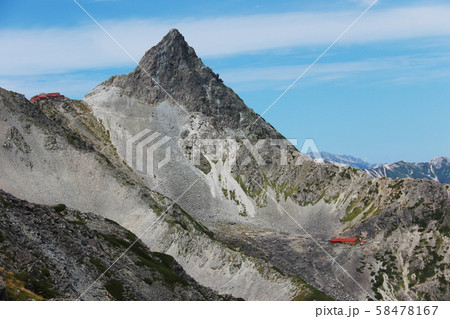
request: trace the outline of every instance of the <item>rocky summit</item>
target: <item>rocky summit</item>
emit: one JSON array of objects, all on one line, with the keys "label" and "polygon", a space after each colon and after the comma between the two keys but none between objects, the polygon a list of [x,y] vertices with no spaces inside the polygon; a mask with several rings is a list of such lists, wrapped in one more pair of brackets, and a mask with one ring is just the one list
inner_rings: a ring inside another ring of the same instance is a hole
[{"label": "rocky summit", "polygon": [[[0,188],[7,192],[1,222],[7,245],[22,245],[25,257],[37,235],[19,236],[21,226],[43,234],[49,225],[67,225],[78,242],[87,244],[84,255],[75,248],[54,242],[53,236],[43,237],[49,246],[24,264],[39,265],[23,269],[8,254],[0,259],[4,280],[18,280],[23,287],[32,287],[29,281],[45,279],[58,294],[55,298],[75,298],[98,271],[96,264],[106,266],[136,235],[140,237],[137,256],[132,248],[120,265],[128,264],[126,273],[109,271],[85,297],[102,300],[116,298],[107,288],[108,280],[117,280],[109,284],[121,288],[123,298],[151,299],[202,299],[239,298],[247,300],[442,300],[450,298],[448,265],[450,244],[449,233],[450,187],[437,181],[407,178],[395,179],[371,176],[355,168],[328,162],[318,162],[302,154],[268,123],[251,110],[196,54],[177,30],[171,30],[157,45],[146,52],[138,67],[129,74],[114,76],[97,86],[80,101],[70,99],[45,101],[32,104],[19,94],[0,89]],[[36,219],[25,220],[13,219],[8,195],[34,204],[25,204]],[[188,283],[171,286],[167,277],[150,267],[149,273],[143,274],[147,260],[158,265],[164,263]],[[77,270],[86,275],[78,282],[71,277],[53,277],[70,259],[79,261]],[[360,245],[331,245],[330,240],[335,237],[359,238]],[[145,285],[145,276],[161,279],[160,290]],[[39,218],[34,211],[51,213],[56,216]],[[93,248],[102,245],[110,250],[97,251]],[[53,211],[60,204],[65,208],[59,212]],[[139,254],[145,250],[144,261]]]}]

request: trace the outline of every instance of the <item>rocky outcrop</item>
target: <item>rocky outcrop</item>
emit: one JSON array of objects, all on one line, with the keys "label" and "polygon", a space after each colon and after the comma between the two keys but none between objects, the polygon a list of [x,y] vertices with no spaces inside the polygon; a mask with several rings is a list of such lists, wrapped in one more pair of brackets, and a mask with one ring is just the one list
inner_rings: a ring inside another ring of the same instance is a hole
[{"label": "rocky outcrop", "polygon": [[[140,61],[138,66],[134,71],[127,75],[114,76],[100,85],[100,87],[115,87],[121,89],[121,94],[135,99],[145,104],[155,106],[165,101],[182,108],[193,116],[197,113],[201,113],[216,130],[225,130],[229,128],[237,132],[250,127],[254,135],[278,138],[282,137],[272,126],[247,107],[240,97],[230,88],[224,85],[218,74],[214,73],[210,68],[204,65],[202,61],[196,54],[193,48],[189,46],[178,30],[172,29],[158,44],[147,51]],[[259,121],[258,125],[251,125],[255,120]]]},{"label": "rocky outcrop", "polygon": [[[26,289],[45,299],[116,300],[221,300],[225,298],[198,284],[184,272],[181,266],[170,256],[160,253],[152,253],[146,247],[134,234],[110,220],[88,213],[83,213],[71,209],[62,204],[51,207],[33,204],[18,199],[0,190],[0,264],[4,271],[15,274],[15,279],[22,281]],[[6,283],[0,281],[0,299],[5,298]],[[8,299],[12,300],[18,295],[11,295]]]}]

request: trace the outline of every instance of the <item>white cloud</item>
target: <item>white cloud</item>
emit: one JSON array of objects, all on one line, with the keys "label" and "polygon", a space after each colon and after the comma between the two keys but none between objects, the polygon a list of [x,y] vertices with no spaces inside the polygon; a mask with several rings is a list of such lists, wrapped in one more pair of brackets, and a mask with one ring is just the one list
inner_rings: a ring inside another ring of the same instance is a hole
[{"label": "white cloud", "polygon": [[[332,81],[337,83],[342,84],[342,80],[358,80],[364,77],[369,78],[374,82],[385,81],[400,83],[408,83],[439,78],[444,78],[450,76],[449,56],[441,55],[418,56],[402,55],[404,56],[372,58],[362,60],[346,62],[337,62],[331,63],[323,62],[314,66],[303,79],[307,79],[308,85],[314,85],[315,83]],[[272,88],[277,85],[279,90],[283,90],[305,70],[310,65],[304,64],[302,65],[286,65],[271,67],[242,68],[223,70],[220,74],[222,79],[227,83],[239,86],[241,90],[248,91]],[[301,81],[296,85],[301,85],[305,81]],[[448,66],[442,68],[442,63]],[[285,85],[280,83],[288,83]]]},{"label": "white cloud", "polygon": [[372,4],[375,0],[350,0],[350,2],[357,3],[361,5],[362,6],[366,6],[366,7]]},{"label": "white cloud", "polygon": [[[296,79],[309,65],[284,65],[282,66],[255,68],[243,68],[221,72],[221,77],[226,81],[231,83],[250,82],[261,80],[279,81]],[[327,63],[322,63],[317,65],[309,71],[308,76],[324,76],[328,77],[334,74],[334,76],[357,72],[365,72],[390,68],[393,64],[386,61],[359,61],[357,62]]]},{"label": "white cloud", "polygon": [[[179,22],[150,20],[107,21],[101,22],[136,59],[140,58],[148,48],[156,44],[169,29],[177,26],[201,57],[212,57],[261,51],[270,49],[319,45],[324,46],[330,43],[358,16],[360,12],[331,12],[325,13],[297,12],[293,13],[209,18],[198,20],[187,19]],[[132,66],[133,62],[95,25],[66,29],[0,30],[0,76],[67,72],[75,70],[108,67]],[[450,6],[431,6],[427,7],[411,7],[381,10],[376,7],[371,11],[341,39],[341,44],[349,44],[391,40],[397,40],[450,35]]]}]

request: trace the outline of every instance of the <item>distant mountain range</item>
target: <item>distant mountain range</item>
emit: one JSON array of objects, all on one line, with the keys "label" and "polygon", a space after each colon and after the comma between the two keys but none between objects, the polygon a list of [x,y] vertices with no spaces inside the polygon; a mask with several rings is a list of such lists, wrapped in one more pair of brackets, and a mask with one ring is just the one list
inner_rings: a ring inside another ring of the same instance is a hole
[{"label": "distant mountain range", "polygon": [[428,162],[412,163],[404,161],[400,161],[392,164],[383,164],[372,168],[364,169],[367,173],[374,177],[404,178],[406,177],[427,179],[449,184],[450,182],[450,159],[445,157],[437,157]]},{"label": "distant mountain range", "polygon": [[365,161],[359,158],[349,155],[339,155],[333,154],[326,152],[319,152],[318,154],[314,153],[310,152],[312,153],[308,153],[308,155],[314,158],[318,158],[319,157],[327,161],[348,165],[362,170],[376,167],[378,165],[376,164],[372,164]]},{"label": "distant mountain range", "polygon": [[437,157],[427,162],[413,163],[411,162],[401,161],[390,164],[375,164],[369,163],[359,158],[349,155],[337,155],[326,152],[321,152],[313,157],[313,153],[309,153],[308,155],[315,158],[319,157],[326,161],[348,165],[362,170],[374,177],[404,178],[408,177],[422,179],[427,179],[449,184],[450,182],[450,159],[446,157]]}]

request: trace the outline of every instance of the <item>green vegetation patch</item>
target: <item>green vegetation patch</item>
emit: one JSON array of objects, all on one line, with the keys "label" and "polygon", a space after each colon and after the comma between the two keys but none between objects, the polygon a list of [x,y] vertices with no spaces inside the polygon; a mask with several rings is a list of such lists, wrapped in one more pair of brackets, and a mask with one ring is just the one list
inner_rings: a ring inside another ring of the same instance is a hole
[{"label": "green vegetation patch", "polygon": [[352,201],[351,201],[346,210],[346,214],[341,220],[341,222],[347,222],[351,221],[360,214],[363,210],[364,209],[359,208],[355,208],[360,202],[361,201],[357,199]]},{"label": "green vegetation patch", "polygon": [[[129,250],[136,255],[139,259],[135,264],[139,266],[145,266],[160,273],[163,277],[165,282],[170,285],[177,283],[184,285],[188,285],[187,281],[176,273],[172,268],[174,263],[173,257],[160,253],[153,253],[159,260],[151,256],[148,252],[146,248],[141,242],[137,241]],[[137,238],[133,233],[129,232],[125,235],[131,242],[108,234],[98,233],[98,236],[102,237],[111,244],[117,247],[129,248],[130,246]],[[90,261],[94,264],[94,262]]]},{"label": "green vegetation patch", "polygon": [[254,198],[245,184],[241,176],[237,175],[235,179],[238,183],[242,189],[245,193],[247,195],[252,198]]},{"label": "green vegetation patch", "polygon": [[121,301],[125,300],[124,297],[124,288],[122,283],[118,280],[114,279],[111,279],[107,281],[104,286],[106,290],[110,293],[113,298],[119,301]]},{"label": "green vegetation patch", "polygon": [[362,210],[363,209],[357,208],[355,208],[350,214],[346,214],[342,220],[340,221],[344,222],[348,222],[351,221],[355,218],[360,214],[361,214]]},{"label": "green vegetation patch", "polygon": [[50,274],[50,272],[46,267],[40,270],[39,275],[35,276],[31,276],[29,273],[23,272],[18,275],[19,279],[26,283],[25,287],[34,293],[46,299],[56,298],[60,294],[54,290]]},{"label": "green vegetation patch", "polygon": [[200,159],[200,165],[196,165],[196,167],[200,170],[206,175],[210,173],[212,168],[211,165],[207,159],[201,154]]},{"label": "green vegetation patch", "polygon": [[11,206],[11,203],[10,203],[4,199],[2,198],[0,198],[0,201],[5,208],[7,208]]},{"label": "green vegetation patch", "polygon": [[444,257],[439,255],[438,254],[434,249],[429,249],[427,260],[426,259],[424,268],[416,271],[416,276],[417,280],[421,283],[424,283],[427,279],[432,277],[436,274],[436,270],[438,269],[437,263],[441,262],[442,261]]},{"label": "green vegetation patch", "polygon": [[159,216],[163,213],[165,209],[157,205],[150,205],[150,209],[158,216]]},{"label": "green vegetation patch", "polygon": [[55,212],[60,213],[64,211],[65,209],[66,211],[66,205],[62,204],[58,204],[52,207],[55,211]]},{"label": "green vegetation patch", "polygon": [[110,219],[106,218],[104,218],[105,221],[111,224],[118,226],[120,226],[118,223]]},{"label": "green vegetation patch", "polygon": [[19,275],[12,272],[7,271],[0,267],[0,273],[5,283],[6,287],[7,301],[22,301],[33,300],[37,301],[44,300],[44,298],[25,288],[26,282]]},{"label": "green vegetation patch", "polygon": [[[143,258],[151,258],[148,253],[146,248],[140,241],[136,241],[137,237],[132,233],[131,232],[127,232],[126,236],[130,241],[124,240],[126,239],[119,238],[113,235],[110,235],[98,232],[97,235],[104,239],[114,246],[118,247],[122,247],[129,250],[136,255]],[[135,240],[136,242],[134,243]]]},{"label": "green vegetation patch", "polygon": [[164,257],[161,262],[155,259],[142,258],[142,257],[139,258],[140,260],[136,262],[136,265],[141,266],[145,266],[154,271],[156,271],[162,275],[165,284],[172,286],[175,284],[180,284],[185,286],[189,285],[187,281],[176,273],[168,264],[170,256],[165,255],[169,257]]},{"label": "green vegetation patch", "polygon": [[152,285],[153,281],[152,279],[148,278],[144,278],[143,281],[149,285]]},{"label": "green vegetation patch", "polygon": [[79,135],[76,133],[70,133],[68,134],[67,135],[67,139],[68,143],[77,148],[80,148],[80,144],[81,146],[83,144],[83,140],[80,135]]},{"label": "green vegetation patch", "polygon": [[[177,223],[181,225],[185,230],[189,230],[187,224],[189,224],[193,226],[196,230],[201,232],[205,234],[209,237],[213,239],[215,234],[211,231],[209,229],[193,218],[181,208],[178,204],[174,204],[174,208],[181,212],[181,214],[177,214],[174,210],[174,213],[169,216],[177,220],[174,222]],[[178,215],[173,215],[176,214]]]},{"label": "green vegetation patch", "polygon": [[298,295],[291,300],[295,301],[332,301],[336,300],[331,297],[312,286],[308,284],[305,284],[308,291],[307,293]]},{"label": "green vegetation patch", "polygon": [[393,184],[389,185],[388,188],[397,189],[397,190],[401,188],[402,188],[404,181],[405,180],[401,179],[399,180]]},{"label": "green vegetation patch", "polygon": [[288,198],[292,197],[294,194],[298,194],[300,190],[299,187],[291,187],[287,189],[284,191],[285,201]]},{"label": "green vegetation patch", "polygon": [[90,261],[93,265],[97,267],[98,270],[102,273],[104,273],[107,269],[108,268],[104,265],[103,264],[99,259],[93,258],[91,256]]},{"label": "green vegetation patch", "polygon": [[224,197],[228,199],[228,190],[227,189],[222,187],[222,190]]},{"label": "green vegetation patch", "polygon": [[351,201],[346,210],[346,214],[347,213],[351,212],[354,208],[359,202],[359,200],[357,199],[352,201]]},{"label": "green vegetation patch", "polygon": [[372,289],[375,293],[375,299],[378,300],[382,300],[382,295],[378,292],[378,288],[380,288],[383,284],[384,280],[383,273],[382,271],[379,271],[377,275],[375,277],[372,287]]},{"label": "green vegetation patch", "polygon": [[340,193],[337,193],[336,195],[328,199],[325,199],[325,202],[328,204],[332,203],[337,202],[338,199],[340,195]]},{"label": "green vegetation patch", "polygon": [[115,236],[102,233],[98,232],[97,235],[105,240],[114,246],[119,247],[123,247],[127,248],[131,245],[126,240],[119,238],[115,237]]}]

